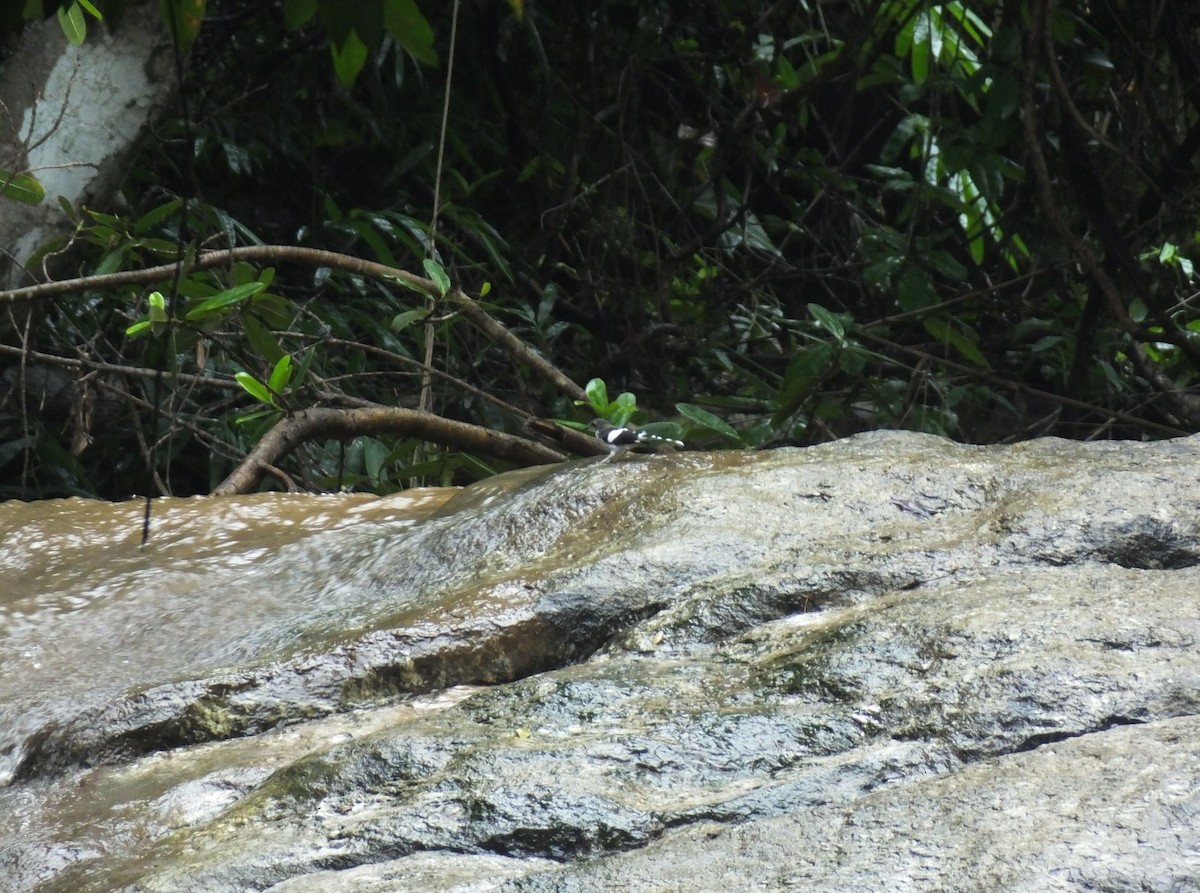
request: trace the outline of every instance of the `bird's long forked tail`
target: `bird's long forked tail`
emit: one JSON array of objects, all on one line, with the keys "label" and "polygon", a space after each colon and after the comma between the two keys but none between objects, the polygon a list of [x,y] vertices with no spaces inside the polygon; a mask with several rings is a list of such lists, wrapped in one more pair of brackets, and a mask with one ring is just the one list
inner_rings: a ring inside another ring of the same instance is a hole
[{"label": "bird's long forked tail", "polygon": [[597,437],[609,452],[600,463],[611,461],[615,457],[621,455],[638,446],[645,445],[667,445],[677,449],[684,448],[685,444],[681,441],[639,430],[632,426],[615,426],[603,419],[596,418],[590,424]]}]

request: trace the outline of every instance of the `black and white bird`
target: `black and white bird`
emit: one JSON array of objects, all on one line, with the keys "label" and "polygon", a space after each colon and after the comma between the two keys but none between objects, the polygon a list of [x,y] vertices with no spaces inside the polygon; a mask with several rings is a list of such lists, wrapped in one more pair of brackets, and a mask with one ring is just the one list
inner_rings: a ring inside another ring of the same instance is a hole
[{"label": "black and white bird", "polygon": [[631,426],[615,426],[603,419],[596,418],[589,425],[609,453],[601,462],[606,462],[640,445],[666,444],[678,448],[684,448],[684,442],[641,431]]}]

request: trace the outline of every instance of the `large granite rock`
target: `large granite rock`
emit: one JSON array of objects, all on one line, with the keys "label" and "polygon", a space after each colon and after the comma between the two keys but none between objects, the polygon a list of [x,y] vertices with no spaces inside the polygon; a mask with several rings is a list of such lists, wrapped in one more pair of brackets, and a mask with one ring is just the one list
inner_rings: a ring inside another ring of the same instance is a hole
[{"label": "large granite rock", "polygon": [[[471,487],[419,522],[381,517],[317,534],[289,529],[252,564],[205,554],[214,641],[202,649],[190,640],[196,619],[167,619],[126,643],[145,657],[118,688],[96,683],[17,698],[23,719],[0,724],[14,782],[0,796],[0,869],[21,891],[144,891],[749,890],[1200,890],[1200,440],[1082,445],[1049,439],[1006,448],[965,447],[927,436],[888,432],[814,448],[754,454],[687,454],[532,470]],[[130,569],[78,582],[80,603],[98,590],[110,604],[93,608],[89,635],[59,645],[100,650],[107,609],[129,624]],[[197,583],[187,559],[162,556],[165,599]],[[75,657],[94,672],[108,656]],[[100,519],[107,506],[80,507]]]}]

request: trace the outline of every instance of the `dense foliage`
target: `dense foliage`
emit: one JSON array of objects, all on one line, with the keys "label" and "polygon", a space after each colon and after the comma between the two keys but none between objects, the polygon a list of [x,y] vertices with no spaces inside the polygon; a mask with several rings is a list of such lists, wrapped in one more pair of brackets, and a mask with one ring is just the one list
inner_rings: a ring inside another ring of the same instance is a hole
[{"label": "dense foliage", "polygon": [[[452,29],[453,6],[382,0],[263,3],[210,0],[186,61],[184,116],[165,121],[125,186],[126,210],[74,211],[89,249],[81,274],[171,263],[181,238],[203,248],[272,243],[322,247],[417,272],[441,270],[568,376],[637,395],[638,420],[673,419],[689,442],[716,447],[809,443],[868,428],[905,427],[983,443],[1049,434],[1080,438],[1161,436],[1197,430],[1196,224],[1200,7],[1166,1],[1131,14],[1125,4],[1036,0],[742,3],[605,0],[585,5],[465,2]],[[151,380],[113,371],[88,379],[89,399],[117,422],[95,431],[76,409],[34,418],[0,417],[3,494],[75,492],[119,496],[144,488],[146,441],[159,436],[158,488],[178,494],[210,490],[282,414],[309,405],[399,404],[517,432],[530,415],[586,421],[592,411],[518,365],[446,304],[389,282],[332,268],[243,265],[188,274],[174,302],[168,285],[93,291],[61,303],[40,322],[40,350],[121,367],[191,373],[163,381],[165,422],[150,433]],[[312,487],[352,484],[386,491],[413,479],[466,481],[504,467],[487,457],[383,436],[310,445],[291,458],[290,473]],[[440,187],[436,174],[447,81],[450,99]],[[423,399],[421,367],[428,356],[436,372]]]}]

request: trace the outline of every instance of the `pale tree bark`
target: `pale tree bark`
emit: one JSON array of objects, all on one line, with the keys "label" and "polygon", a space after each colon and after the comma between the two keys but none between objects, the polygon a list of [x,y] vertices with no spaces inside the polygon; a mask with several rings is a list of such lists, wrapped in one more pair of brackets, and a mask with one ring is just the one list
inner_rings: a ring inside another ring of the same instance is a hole
[{"label": "pale tree bark", "polygon": [[0,169],[33,174],[45,188],[46,198],[34,207],[0,196],[0,288],[27,285],[55,274],[55,267],[28,269],[28,261],[42,244],[69,235],[74,227],[57,199],[62,195],[74,208],[84,204],[109,212],[140,140],[175,93],[172,45],[157,2],[147,2],[126,10],[119,21],[91,27],[83,45],[71,46],[54,16],[26,27],[0,69]]},{"label": "pale tree bark", "polygon": [[[55,16],[29,25],[16,37],[0,63],[0,170],[0,182],[19,172],[36,177],[46,192],[40,204],[30,205],[0,195],[0,290],[78,274],[78,259],[71,247],[75,224],[60,202],[60,195],[77,211],[85,205],[108,213],[118,209],[120,186],[143,136],[175,95],[173,45],[156,1],[129,7],[118,21],[90,25],[83,45],[70,44]],[[61,428],[64,440],[76,454],[87,445],[90,413],[75,376],[54,367],[31,363],[29,351],[38,341],[38,320],[44,310],[32,302],[16,302],[0,309],[0,345],[20,350],[15,360],[8,356],[0,369],[0,415],[17,420],[0,427],[0,442],[10,447],[23,439],[26,474],[37,420],[52,429]],[[38,249],[54,243],[54,252],[36,261]]]}]

